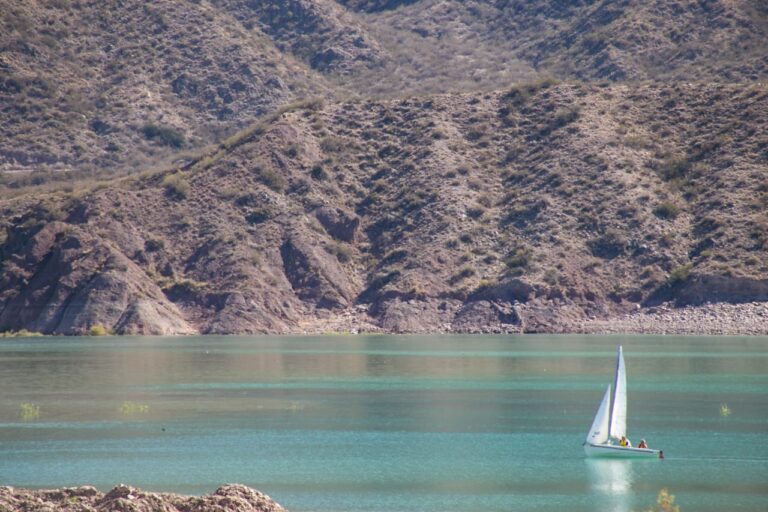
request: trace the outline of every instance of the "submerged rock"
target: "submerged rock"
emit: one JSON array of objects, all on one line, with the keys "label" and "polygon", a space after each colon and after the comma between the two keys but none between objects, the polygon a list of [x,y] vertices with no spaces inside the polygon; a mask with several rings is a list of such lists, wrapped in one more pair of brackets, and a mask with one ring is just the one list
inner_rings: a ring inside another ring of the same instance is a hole
[{"label": "submerged rock", "polygon": [[231,484],[221,486],[212,494],[198,497],[164,493],[145,492],[140,489],[121,484],[105,494],[90,486],[44,490],[30,490],[11,487],[0,487],[0,510],[33,510],[95,512],[119,511],[130,512],[200,512],[204,511],[221,512],[280,512],[286,510],[264,493],[243,485]]}]

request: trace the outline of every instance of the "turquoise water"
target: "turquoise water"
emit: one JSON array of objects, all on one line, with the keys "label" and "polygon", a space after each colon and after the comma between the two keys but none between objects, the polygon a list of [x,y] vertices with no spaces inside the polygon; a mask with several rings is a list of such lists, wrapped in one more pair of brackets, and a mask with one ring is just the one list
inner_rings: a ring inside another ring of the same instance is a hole
[{"label": "turquoise water", "polygon": [[[263,490],[292,511],[455,511],[643,510],[651,506],[661,488],[668,487],[683,511],[768,511],[768,338],[704,337],[497,336],[323,337],[56,338],[0,340],[0,485],[39,487],[92,484],[105,490],[123,481],[150,490],[203,494],[226,482],[241,482]],[[580,446],[613,371],[616,343],[624,344],[628,372],[630,437],[637,443],[642,436],[668,456],[665,460],[586,460]],[[39,407],[21,417],[23,402]]]}]

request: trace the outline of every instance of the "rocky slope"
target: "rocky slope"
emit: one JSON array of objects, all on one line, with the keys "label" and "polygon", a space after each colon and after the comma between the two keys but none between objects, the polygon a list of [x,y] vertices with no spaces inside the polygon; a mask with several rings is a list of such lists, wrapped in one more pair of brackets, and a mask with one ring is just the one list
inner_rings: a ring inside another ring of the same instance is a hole
[{"label": "rocky slope", "polygon": [[90,486],[49,490],[28,490],[10,487],[0,487],[0,510],[35,510],[93,512],[121,511],[126,512],[189,512],[205,511],[236,512],[280,512],[286,510],[264,494],[242,485],[224,485],[211,494],[200,497],[190,497],[164,493],[152,493],[124,485],[120,485],[105,494]]},{"label": "rocky slope", "polygon": [[46,179],[45,171],[66,171],[84,176],[106,170],[132,171],[161,163],[184,149],[202,146],[247,124],[256,117],[298,97],[327,94],[322,78],[276,47],[271,38],[254,27],[249,30],[229,13],[206,2],[179,2],[163,0],[151,4],[135,1],[59,1],[33,0],[21,3],[0,0],[0,110],[4,119],[0,129],[0,171],[37,171],[41,180]]},{"label": "rocky slope", "polygon": [[184,150],[198,149],[253,122],[258,117],[298,98],[387,97],[445,92],[493,90],[544,76],[590,80],[638,80],[742,82],[765,79],[768,71],[768,9],[764,3],[747,0],[611,0],[545,1],[453,0],[294,0],[271,3],[236,0],[157,1],[31,0],[23,3],[0,0],[0,156],[0,194],[4,188],[133,172],[188,157]]},{"label": "rocky slope", "polygon": [[768,149],[768,91],[766,84],[595,85],[541,82],[489,93],[441,95],[409,99],[302,104],[283,111],[228,140],[184,166],[104,184],[82,193],[20,198],[2,201],[0,330],[84,333],[97,324],[121,333],[300,332],[334,327],[402,332],[449,331],[562,331],[674,300],[679,305],[699,305],[707,301],[746,302],[768,300],[768,259],[765,251]]}]

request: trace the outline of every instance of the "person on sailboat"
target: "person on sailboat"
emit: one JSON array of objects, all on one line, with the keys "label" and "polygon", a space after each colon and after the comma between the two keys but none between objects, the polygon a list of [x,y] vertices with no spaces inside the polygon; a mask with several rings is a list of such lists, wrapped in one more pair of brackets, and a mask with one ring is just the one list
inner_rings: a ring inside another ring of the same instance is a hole
[{"label": "person on sailboat", "polygon": [[646,449],[648,448],[647,444],[645,439],[641,439],[641,440],[637,447],[639,448]]},{"label": "person on sailboat", "polygon": [[630,447],[632,446],[630,440],[624,436],[622,436],[620,440],[620,446],[625,447]]}]

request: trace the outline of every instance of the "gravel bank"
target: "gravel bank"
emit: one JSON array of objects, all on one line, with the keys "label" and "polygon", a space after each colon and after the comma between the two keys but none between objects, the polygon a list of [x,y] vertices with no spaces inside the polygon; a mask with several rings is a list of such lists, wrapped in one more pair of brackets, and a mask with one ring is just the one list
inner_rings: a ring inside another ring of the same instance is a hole
[{"label": "gravel bank", "polygon": [[768,303],[762,302],[739,304],[719,303],[693,307],[676,308],[668,305],[642,309],[626,315],[609,319],[600,319],[590,320],[574,326],[574,332],[615,334],[621,333],[692,335],[768,335]]}]

